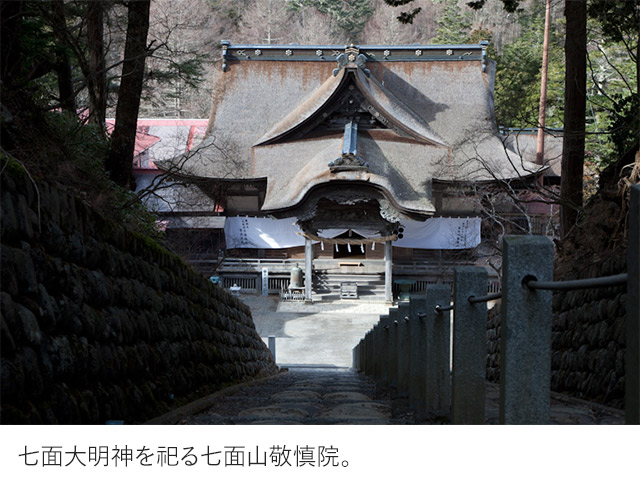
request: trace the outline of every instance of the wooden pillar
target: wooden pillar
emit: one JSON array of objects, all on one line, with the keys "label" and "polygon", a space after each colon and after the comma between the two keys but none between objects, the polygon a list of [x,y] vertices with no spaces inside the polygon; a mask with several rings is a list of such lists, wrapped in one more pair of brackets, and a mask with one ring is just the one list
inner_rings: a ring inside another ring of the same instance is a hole
[{"label": "wooden pillar", "polygon": [[305,237],[305,303],[312,303],[312,283],[313,261],[313,247],[311,239]]},{"label": "wooden pillar", "polygon": [[392,254],[392,241],[386,241],[385,244],[385,300],[386,303],[393,303],[392,286],[392,267],[393,263]]}]

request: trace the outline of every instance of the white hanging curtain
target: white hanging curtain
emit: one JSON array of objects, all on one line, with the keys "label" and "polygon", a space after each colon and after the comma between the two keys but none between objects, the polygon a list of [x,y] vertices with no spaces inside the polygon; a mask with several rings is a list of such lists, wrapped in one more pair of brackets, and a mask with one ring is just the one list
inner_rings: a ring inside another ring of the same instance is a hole
[{"label": "white hanging curtain", "polygon": [[305,238],[298,233],[302,231],[295,225],[296,218],[277,219],[242,217],[228,217],[224,229],[227,249],[238,248],[274,249],[304,246]]},{"label": "white hanging curtain", "polygon": [[402,233],[403,237],[393,242],[394,246],[409,248],[436,249],[464,249],[477,247],[481,240],[481,219],[476,217],[468,218],[455,218],[438,217],[429,219],[424,222],[412,221],[403,222],[404,231]]},{"label": "white hanging curtain", "polygon": [[[424,222],[414,221],[405,221],[401,224],[404,229],[402,237],[393,242],[394,246],[409,248],[436,249],[459,249],[474,248],[480,243],[481,219],[476,217],[470,218],[453,218],[438,217],[428,219]],[[305,240],[296,224],[296,218],[278,219],[242,217],[228,217],[224,226],[227,248],[244,248],[273,249],[305,246]],[[333,238],[345,233],[349,229],[327,229],[318,231],[318,235],[322,238]],[[353,231],[366,238],[376,239],[380,236],[375,230],[359,229]]]}]

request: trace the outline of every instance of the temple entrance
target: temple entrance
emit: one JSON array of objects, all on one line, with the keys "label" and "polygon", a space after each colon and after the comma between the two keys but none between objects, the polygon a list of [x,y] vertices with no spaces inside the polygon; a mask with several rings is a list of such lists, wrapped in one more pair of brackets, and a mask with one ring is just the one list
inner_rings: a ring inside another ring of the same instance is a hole
[{"label": "temple entrance", "polygon": [[[333,259],[343,259],[347,258],[352,259],[365,259],[366,253],[367,245],[349,244],[335,244],[333,251]],[[364,237],[350,230],[340,235],[335,237],[336,239],[351,240],[362,240]]]}]

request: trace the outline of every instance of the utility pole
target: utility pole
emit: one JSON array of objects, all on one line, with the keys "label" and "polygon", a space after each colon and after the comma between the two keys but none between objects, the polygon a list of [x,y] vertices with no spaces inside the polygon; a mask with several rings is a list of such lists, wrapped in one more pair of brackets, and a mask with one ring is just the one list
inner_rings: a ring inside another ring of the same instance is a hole
[{"label": "utility pole", "polygon": [[546,118],[547,84],[548,61],[550,22],[551,3],[550,0],[545,0],[545,19],[543,45],[543,55],[541,71],[541,83],[539,109],[538,130],[536,156],[536,164],[541,167],[544,163],[544,138],[545,140],[544,130]]}]

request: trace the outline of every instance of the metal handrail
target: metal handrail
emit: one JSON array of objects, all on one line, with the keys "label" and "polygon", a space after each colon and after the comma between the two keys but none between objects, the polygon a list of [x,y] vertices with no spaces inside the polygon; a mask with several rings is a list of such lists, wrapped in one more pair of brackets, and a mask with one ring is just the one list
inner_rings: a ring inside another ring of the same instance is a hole
[{"label": "metal handrail", "polygon": [[488,294],[484,296],[477,296],[479,297],[473,296],[473,295],[468,298],[469,303],[477,303],[490,301],[500,299],[502,296],[502,292],[498,292],[496,293]]},{"label": "metal handrail", "polygon": [[564,290],[585,289],[601,287],[609,287],[624,284],[627,282],[628,274],[625,273],[616,275],[576,280],[562,281],[544,281],[530,280],[526,282],[526,286],[531,289],[550,290]]},{"label": "metal handrail", "polygon": [[[625,284],[628,278],[628,274],[624,273],[622,274],[577,280],[561,281],[544,281],[530,280],[524,283],[529,289],[550,290],[570,290],[609,287]],[[502,298],[502,292],[492,294],[488,294],[483,296],[469,296],[468,303],[477,303],[486,302]],[[436,304],[435,311],[438,313],[454,309],[456,305],[452,304],[446,308]]]},{"label": "metal handrail", "polygon": [[446,306],[444,307],[440,305],[436,305],[435,307],[435,311],[438,313],[439,313],[452,310],[455,308],[455,304],[450,304],[452,305]]}]

